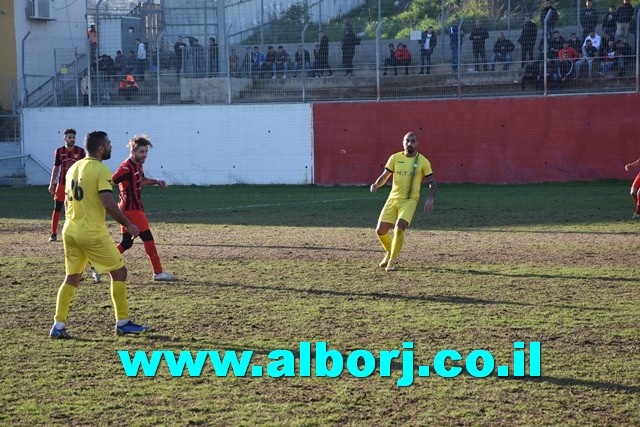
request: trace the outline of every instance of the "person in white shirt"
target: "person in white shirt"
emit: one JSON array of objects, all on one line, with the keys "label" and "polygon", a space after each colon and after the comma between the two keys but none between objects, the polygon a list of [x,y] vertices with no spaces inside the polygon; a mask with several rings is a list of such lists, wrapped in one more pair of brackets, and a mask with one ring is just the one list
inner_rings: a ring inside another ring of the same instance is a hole
[{"label": "person in white shirt", "polygon": [[585,39],[583,43],[583,49],[586,45],[587,40],[590,40],[592,45],[596,50],[596,51],[599,50],[601,42],[601,36],[597,34],[595,30],[591,30],[589,34]]},{"label": "person in white shirt", "polygon": [[144,43],[142,43],[140,39],[136,39],[135,41],[137,45],[136,69],[134,76],[138,81],[144,81],[144,72],[146,68],[146,59],[147,61],[146,53],[146,49]]}]

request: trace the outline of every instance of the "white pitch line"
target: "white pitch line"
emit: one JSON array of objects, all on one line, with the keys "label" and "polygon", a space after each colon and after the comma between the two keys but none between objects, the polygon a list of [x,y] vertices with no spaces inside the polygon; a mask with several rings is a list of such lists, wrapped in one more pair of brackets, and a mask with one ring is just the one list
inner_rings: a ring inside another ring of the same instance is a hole
[{"label": "white pitch line", "polygon": [[217,208],[200,209],[190,210],[174,210],[154,212],[146,212],[146,216],[173,214],[195,213],[208,212],[225,211],[247,209],[271,207],[281,206],[314,204],[327,203],[351,201],[370,200],[372,199],[363,197],[361,198],[338,199],[324,200],[301,201],[297,202],[286,202],[262,204],[245,205]]}]

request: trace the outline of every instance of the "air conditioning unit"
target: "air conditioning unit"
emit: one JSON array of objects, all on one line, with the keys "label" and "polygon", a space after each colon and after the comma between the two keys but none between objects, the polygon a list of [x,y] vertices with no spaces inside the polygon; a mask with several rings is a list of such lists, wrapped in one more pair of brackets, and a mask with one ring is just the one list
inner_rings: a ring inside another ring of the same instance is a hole
[{"label": "air conditioning unit", "polygon": [[55,0],[29,0],[29,19],[40,20],[55,20]]}]

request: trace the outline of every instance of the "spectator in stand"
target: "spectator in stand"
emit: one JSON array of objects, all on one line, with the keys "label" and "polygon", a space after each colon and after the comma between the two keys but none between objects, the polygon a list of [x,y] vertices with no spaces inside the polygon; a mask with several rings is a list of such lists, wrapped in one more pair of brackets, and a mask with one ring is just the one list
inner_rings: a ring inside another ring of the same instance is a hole
[{"label": "spectator in stand", "polygon": [[140,82],[144,81],[144,75],[146,68],[147,59],[147,55],[146,48],[144,44],[140,39],[136,39],[135,42],[137,46],[136,65],[135,74]]},{"label": "spectator in stand", "polygon": [[576,62],[575,66],[576,78],[579,78],[582,66],[585,64],[587,65],[588,74],[588,78],[591,79],[592,77],[593,64],[596,60],[598,55],[598,51],[593,45],[592,41],[588,38],[582,48],[582,55],[580,59]]},{"label": "spectator in stand", "polygon": [[134,74],[136,63],[136,55],[134,51],[135,50],[129,50],[128,55],[125,59],[125,69],[122,77],[124,77],[129,74]]},{"label": "spectator in stand", "polygon": [[426,64],[426,74],[430,74],[431,62],[431,57],[434,50],[437,44],[437,37],[433,30],[433,26],[429,26],[426,32],[422,32],[420,43],[419,41],[420,46],[421,68],[419,74],[422,75],[425,73],[425,62]]},{"label": "spectator in stand", "polygon": [[607,13],[605,14],[604,19],[602,25],[603,31],[603,35],[614,35],[616,31],[617,27],[616,20],[616,10],[615,6],[611,5],[608,9]]},{"label": "spectator in stand", "polygon": [[475,71],[476,73],[480,71],[480,64],[482,64],[484,71],[488,70],[486,55],[485,42],[489,36],[488,32],[482,25],[480,20],[476,20],[474,28],[470,34],[470,39],[472,42],[472,48],[474,57],[475,67]]},{"label": "spectator in stand", "polygon": [[595,30],[592,30],[586,38],[583,44],[583,48],[585,46],[587,41],[591,41],[592,46],[598,51],[600,49],[601,43],[601,39],[600,35],[597,34]]},{"label": "spectator in stand", "polygon": [[264,78],[264,73],[266,58],[264,54],[260,51],[258,46],[255,46],[251,55],[251,73],[254,78]]},{"label": "spectator in stand", "polygon": [[329,62],[329,41],[328,37],[325,32],[321,31],[319,32],[320,42],[318,52],[319,56],[318,61],[319,64],[318,69],[316,76],[322,77],[325,70],[329,73],[327,77],[333,77],[334,75],[330,67]]},{"label": "spectator in stand", "polygon": [[250,47],[246,47],[245,52],[242,63],[242,77],[245,78],[250,78],[252,73],[251,74],[252,62],[252,50]]},{"label": "spectator in stand", "polygon": [[521,34],[517,41],[521,46],[522,57],[521,62],[521,68],[525,68],[527,60],[532,61],[534,60],[533,55],[533,51],[535,44],[537,36],[537,27],[535,23],[531,22],[531,16],[525,16],[524,20],[525,20]]},{"label": "spectator in stand", "polygon": [[388,45],[389,55],[384,61],[383,71],[383,75],[386,76],[387,74],[387,69],[392,67],[394,71],[394,75],[397,75],[397,68],[396,53],[396,49],[393,43],[389,43]]},{"label": "spectator in stand", "polygon": [[558,62],[556,74],[554,79],[561,83],[565,83],[573,79],[574,75],[574,62],[568,56],[567,51],[563,51],[562,57],[560,58]]},{"label": "spectator in stand", "polygon": [[293,77],[297,77],[298,69],[304,70],[308,73],[310,71],[311,65],[310,59],[310,55],[309,51],[305,49],[302,45],[298,45],[298,48],[294,56],[294,72]]},{"label": "spectator in stand", "polygon": [[611,41],[615,43],[613,34],[605,33],[601,39],[600,46],[598,50],[599,51],[599,55],[601,58],[605,56],[606,52],[606,48],[607,49],[609,45],[609,41]]},{"label": "spectator in stand", "polygon": [[343,66],[345,69],[345,77],[351,77],[353,73],[353,60],[355,53],[355,47],[360,44],[360,40],[358,36],[354,33],[352,25],[348,19],[345,22],[344,34],[342,40],[341,39],[342,49]]},{"label": "spectator in stand", "polygon": [[95,25],[92,24],[88,30],[87,33],[88,40],[90,44],[91,52],[91,60],[92,68],[95,70],[97,59],[97,50],[98,34]]},{"label": "spectator in stand", "polygon": [[319,53],[320,45],[319,41],[314,43],[314,48],[313,52],[314,60],[312,66],[312,76],[315,77],[319,77],[318,73],[319,63],[319,58],[320,54]]},{"label": "spectator in stand", "polygon": [[282,45],[279,45],[276,53],[274,62],[273,67],[273,74],[272,78],[277,78],[278,71],[283,71],[283,79],[287,78],[288,65],[289,61],[289,56],[288,54]]},{"label": "spectator in stand", "polygon": [[124,78],[120,80],[119,87],[119,93],[125,97],[125,99],[129,101],[132,100],[132,96],[138,94],[139,86],[135,79],[133,75],[129,74]]},{"label": "spectator in stand", "polygon": [[580,22],[583,28],[582,39],[584,40],[591,31],[595,31],[598,21],[599,16],[597,11],[593,8],[593,4],[592,0],[586,0],[585,7],[580,13]]},{"label": "spectator in stand", "polygon": [[232,48],[229,57],[229,67],[231,75],[231,77],[236,77],[236,78],[241,76],[241,67],[239,58],[236,52],[235,48]]},{"label": "spectator in stand", "polygon": [[578,52],[579,52],[583,44],[584,39],[582,40],[578,39],[577,34],[575,33],[571,33],[570,37],[567,41],[570,47],[574,49]]},{"label": "spectator in stand", "polygon": [[400,67],[405,66],[405,75],[409,75],[409,66],[411,65],[412,59],[410,52],[407,47],[407,46],[402,43],[398,43],[397,47],[395,51],[396,64]]},{"label": "spectator in stand", "polygon": [[175,60],[177,77],[179,77],[181,71],[183,66],[183,59],[184,51],[187,47],[186,42],[185,44],[182,36],[179,36],[177,41],[174,45]]},{"label": "spectator in stand", "polygon": [[102,76],[103,80],[112,80],[115,74],[114,71],[114,67],[115,63],[112,57],[106,54],[100,56],[98,63],[98,69]]},{"label": "spectator in stand", "polygon": [[622,39],[626,42],[629,42],[630,26],[631,21],[635,18],[634,13],[634,9],[629,0],[623,0],[623,4],[616,10],[615,14],[616,28],[616,32],[615,34],[616,40]]},{"label": "spectator in stand", "polygon": [[621,39],[615,40],[615,47],[618,58],[618,75],[623,77],[625,69],[625,64],[633,60],[634,58],[634,53],[630,45]]},{"label": "spectator in stand", "polygon": [[460,43],[460,48],[465,36],[464,30],[459,28],[459,21],[456,17],[448,30],[448,34],[450,39],[450,46],[452,54],[452,70],[455,74],[458,70],[459,52],[459,47],[458,43]]},{"label": "spectator in stand", "polygon": [[574,61],[578,59],[579,59],[580,55],[578,51],[572,47],[570,45],[568,41],[565,41],[564,45],[563,43],[563,47],[558,53],[558,59],[561,60],[565,57],[565,53],[569,60]]},{"label": "spectator in stand", "polygon": [[612,40],[608,40],[607,45],[603,50],[601,68],[601,75],[607,76],[609,72],[616,68],[618,65],[618,55],[615,48],[615,42]]},{"label": "spectator in stand", "polygon": [[114,69],[115,79],[118,80],[124,75],[125,75],[126,65],[126,59],[123,54],[121,50],[118,50],[114,59]]},{"label": "spectator in stand", "polygon": [[266,70],[271,70],[272,72],[272,78],[275,79],[276,77],[275,72],[275,68],[276,52],[273,46],[268,46],[268,50],[266,56],[265,55],[265,60],[263,68]]},{"label": "spectator in stand", "polygon": [[559,13],[552,5],[551,0],[547,0],[543,3],[543,7],[541,11],[540,18],[540,22],[542,27],[544,28],[544,22],[549,11],[552,11],[547,22],[547,27],[548,33],[550,38],[552,38],[555,30],[555,25],[559,17]]},{"label": "spectator in stand", "polygon": [[219,48],[215,37],[209,37],[209,44],[208,48],[209,60],[209,74],[208,72],[209,77],[214,77],[218,75],[219,69]]},{"label": "spectator in stand", "polygon": [[491,71],[495,71],[496,62],[504,62],[503,69],[504,71],[508,70],[512,57],[512,53],[515,48],[514,44],[509,40],[505,36],[503,32],[500,32],[497,40],[494,45],[493,49],[492,62],[492,67]]},{"label": "spectator in stand", "polygon": [[548,54],[550,58],[555,59],[559,58],[559,52],[564,47],[565,40],[560,34],[558,30],[554,31],[552,39],[548,43],[548,50],[549,50]]}]

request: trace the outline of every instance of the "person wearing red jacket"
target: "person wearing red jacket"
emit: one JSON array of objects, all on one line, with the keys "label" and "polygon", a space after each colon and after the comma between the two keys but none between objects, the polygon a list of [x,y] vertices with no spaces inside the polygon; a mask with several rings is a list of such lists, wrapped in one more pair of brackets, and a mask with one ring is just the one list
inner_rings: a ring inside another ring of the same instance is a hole
[{"label": "person wearing red jacket", "polygon": [[569,42],[565,41],[563,44],[563,48],[558,52],[558,60],[562,60],[564,58],[564,54],[567,53],[567,57],[572,61],[574,61],[574,62],[580,58],[580,55],[577,50],[572,47],[569,46]]},{"label": "person wearing red jacket", "polygon": [[401,67],[404,66],[405,68],[405,75],[409,75],[409,67],[411,64],[412,58],[407,46],[402,43],[398,43],[395,52],[395,56],[397,65]]}]

